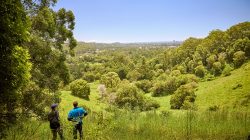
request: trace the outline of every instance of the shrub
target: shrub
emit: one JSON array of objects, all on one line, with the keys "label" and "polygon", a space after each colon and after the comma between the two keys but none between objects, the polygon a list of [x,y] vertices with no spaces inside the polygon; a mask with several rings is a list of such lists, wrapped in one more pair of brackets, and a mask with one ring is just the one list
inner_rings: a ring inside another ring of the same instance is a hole
[{"label": "shrub", "polygon": [[158,81],[160,82],[155,83],[152,89],[153,90],[152,95],[153,97],[157,97],[165,94],[166,90],[166,86],[164,82],[162,81]]},{"label": "shrub", "polygon": [[209,73],[205,76],[205,80],[210,81],[214,80],[215,78],[215,76]]},{"label": "shrub", "polygon": [[117,87],[121,80],[120,79],[117,73],[113,72],[109,72],[106,74],[102,75],[101,80],[100,78],[100,83],[104,84],[107,88],[113,88]]},{"label": "shrub", "polygon": [[215,105],[213,106],[211,106],[207,109],[210,111],[215,111],[219,110],[219,106]]},{"label": "shrub", "polygon": [[84,73],[83,79],[87,81],[88,82],[94,82],[95,80],[95,75],[92,73],[90,72],[86,72],[88,73]]},{"label": "shrub", "polygon": [[143,110],[149,110],[153,108],[158,108],[159,106],[159,104],[158,103],[153,101],[148,98],[145,98],[144,96],[135,85],[131,84],[123,84],[121,85],[120,85],[118,90],[116,94],[115,103],[118,107],[128,107],[132,109],[140,108],[138,109]]},{"label": "shrub", "polygon": [[139,70],[132,70],[134,71],[129,71],[127,75],[127,78],[131,81],[138,81],[136,80],[141,79],[143,75],[142,74],[137,71]]},{"label": "shrub", "polygon": [[132,108],[133,109],[138,106],[143,106],[143,94],[139,92],[138,88],[135,86],[131,84],[126,85],[125,83],[124,85],[120,86],[120,87],[117,92],[117,98],[116,96],[115,102],[119,107],[123,107],[128,106]]},{"label": "shrub", "polygon": [[201,78],[203,78],[205,76],[206,72],[206,70],[204,66],[202,65],[200,65],[196,67],[195,70],[195,75]]},{"label": "shrub", "polygon": [[231,71],[234,69],[228,64],[226,64],[224,70],[223,68],[222,74],[223,76],[227,76],[231,75]]},{"label": "shrub", "polygon": [[171,71],[170,75],[173,76],[177,76],[181,75],[181,71],[179,70],[175,70]]},{"label": "shrub", "polygon": [[119,76],[120,79],[122,80],[126,78],[127,74],[127,69],[122,67],[118,69],[117,72]]},{"label": "shrub", "polygon": [[100,95],[101,100],[102,99],[107,96],[107,93],[105,85],[102,84],[98,86],[99,93]]},{"label": "shrub", "polygon": [[222,70],[222,66],[220,62],[217,62],[213,63],[213,65],[212,70],[214,75],[217,76],[221,74]]},{"label": "shrub", "polygon": [[137,81],[135,84],[138,88],[142,90],[146,93],[150,92],[151,87],[152,89],[152,85],[151,81],[147,80],[140,80],[142,81]]},{"label": "shrub", "polygon": [[245,52],[241,51],[238,51],[234,53],[233,61],[236,67],[240,67],[245,61],[246,57],[245,56]]},{"label": "shrub", "polygon": [[90,91],[90,87],[86,81],[82,79],[77,79],[79,80],[76,80],[70,83],[70,87],[71,93],[74,97],[75,96],[86,99],[89,99]]},{"label": "shrub", "polygon": [[174,93],[181,85],[185,85],[185,84],[193,82],[197,82],[198,80],[196,76],[192,74],[187,74],[183,75],[179,75],[178,77],[173,77],[169,76],[166,80],[162,81],[157,81],[152,88],[152,96],[155,97],[159,96],[170,95]]},{"label": "shrub", "polygon": [[23,113],[31,114],[33,115],[35,114],[40,118],[45,120],[47,116],[46,115],[46,107],[48,107],[54,102],[58,103],[60,102],[59,93],[50,94],[48,90],[43,90],[37,85],[33,82],[31,82],[23,89],[22,93],[21,102],[20,101],[21,107],[24,109],[21,111],[25,111]]},{"label": "shrub", "polygon": [[146,111],[149,110],[155,109],[160,107],[159,103],[157,101],[147,98],[144,99],[144,104],[142,110]]},{"label": "shrub", "polygon": [[196,96],[194,92],[194,88],[197,87],[197,84],[194,83],[190,83],[185,85],[180,86],[171,97],[170,101],[171,109],[187,109],[191,107],[193,106],[190,104],[194,103]]}]

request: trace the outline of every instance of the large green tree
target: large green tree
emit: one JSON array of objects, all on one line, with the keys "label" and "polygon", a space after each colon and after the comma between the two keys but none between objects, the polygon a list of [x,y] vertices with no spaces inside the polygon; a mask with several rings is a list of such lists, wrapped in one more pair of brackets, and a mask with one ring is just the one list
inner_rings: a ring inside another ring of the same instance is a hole
[{"label": "large green tree", "polygon": [[24,7],[20,0],[5,0],[0,2],[0,113],[1,111],[0,118],[0,138],[1,140],[3,128],[6,128],[5,124],[9,122],[14,122],[16,116],[15,112],[16,112],[19,100],[20,94],[20,90],[28,83],[30,76],[31,63],[29,61],[30,56],[24,44],[28,39],[29,34],[28,31],[29,25],[29,21],[26,15]]}]

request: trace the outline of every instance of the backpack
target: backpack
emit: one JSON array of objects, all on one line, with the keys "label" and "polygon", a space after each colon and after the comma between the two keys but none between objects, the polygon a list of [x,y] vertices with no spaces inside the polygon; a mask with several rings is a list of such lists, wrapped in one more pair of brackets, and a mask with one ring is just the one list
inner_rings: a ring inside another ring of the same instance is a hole
[{"label": "backpack", "polygon": [[50,128],[52,129],[56,129],[60,127],[59,119],[58,112],[56,111],[54,111],[49,114]]}]

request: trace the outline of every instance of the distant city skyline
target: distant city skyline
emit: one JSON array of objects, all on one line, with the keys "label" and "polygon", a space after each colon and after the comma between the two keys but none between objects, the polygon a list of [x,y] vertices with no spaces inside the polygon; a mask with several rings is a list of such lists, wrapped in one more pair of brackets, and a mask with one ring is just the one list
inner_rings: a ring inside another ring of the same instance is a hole
[{"label": "distant city skyline", "polygon": [[174,41],[172,40],[182,41],[190,37],[202,38],[207,36],[209,32],[216,29],[225,30],[231,26],[241,22],[250,21],[250,0],[59,0],[54,9],[57,10],[60,8],[64,8],[68,10],[72,10],[76,18],[75,22],[76,22],[74,33],[75,38],[79,41],[90,42],[101,42],[106,43],[119,42],[123,43],[134,42],[151,42]]}]

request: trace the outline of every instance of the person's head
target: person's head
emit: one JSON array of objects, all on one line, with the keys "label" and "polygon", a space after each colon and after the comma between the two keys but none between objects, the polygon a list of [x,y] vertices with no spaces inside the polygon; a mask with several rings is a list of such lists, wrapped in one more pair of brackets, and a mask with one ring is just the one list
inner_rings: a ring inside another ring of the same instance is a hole
[{"label": "person's head", "polygon": [[58,105],[59,104],[52,104],[51,107],[52,110],[55,110]]},{"label": "person's head", "polygon": [[73,104],[74,107],[77,107],[78,106],[78,102],[76,101],[74,101]]}]

